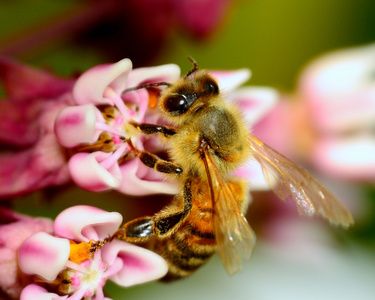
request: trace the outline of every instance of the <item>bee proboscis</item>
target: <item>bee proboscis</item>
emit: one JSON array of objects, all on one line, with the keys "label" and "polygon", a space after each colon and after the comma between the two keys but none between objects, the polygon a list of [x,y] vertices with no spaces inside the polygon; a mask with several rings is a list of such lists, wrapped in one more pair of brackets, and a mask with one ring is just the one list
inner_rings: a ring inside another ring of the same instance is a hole
[{"label": "bee proboscis", "polygon": [[302,215],[321,215],[332,223],[346,227],[354,222],[350,213],[334,196],[306,171],[250,134],[242,117],[235,106],[225,101],[220,93],[217,81],[208,71],[199,69],[194,60],[190,59],[194,66],[192,70],[174,83],[164,83],[148,84],[130,89],[125,91],[162,85],[168,86],[161,92],[159,107],[165,118],[172,126],[132,123],[143,134],[159,134],[169,146],[170,161],[161,160],[154,154],[132,148],[144,164],[160,172],[174,175],[181,179],[182,185],[181,192],[177,195],[169,206],[153,216],[140,218],[126,223],[114,236],[132,242],[146,242],[148,248],[158,253],[166,259],[169,264],[169,272],[164,279],[171,280],[187,276],[208,260],[217,249],[225,267],[230,275],[241,269],[242,259],[249,259],[255,244],[255,235],[244,216],[249,202],[249,188],[244,179],[234,177],[230,174],[251,157],[255,158],[261,165],[267,180],[276,179],[277,185],[271,185],[275,193],[283,200],[291,198]]}]

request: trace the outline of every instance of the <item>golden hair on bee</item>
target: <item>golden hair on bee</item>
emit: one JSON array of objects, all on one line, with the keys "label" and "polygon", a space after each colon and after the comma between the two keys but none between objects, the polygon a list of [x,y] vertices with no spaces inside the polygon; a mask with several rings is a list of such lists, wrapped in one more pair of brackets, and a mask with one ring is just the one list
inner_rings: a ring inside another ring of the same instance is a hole
[{"label": "golden hair on bee", "polygon": [[225,101],[221,95],[218,82],[208,71],[199,69],[195,61],[189,58],[193,65],[192,70],[174,83],[153,83],[125,90],[154,87],[165,85],[166,87],[161,93],[158,108],[171,126],[132,122],[133,126],[146,135],[157,134],[168,144],[170,160],[162,160],[152,153],[138,150],[128,141],[135,153],[145,165],[156,170],[179,178],[182,184],[181,191],[168,207],[155,215],[141,218],[128,222],[113,236],[131,242],[145,242],[147,247],[163,256],[169,264],[169,272],[165,279],[170,280],[187,276],[204,264],[217,250],[229,275],[237,272],[241,267],[243,259],[249,259],[255,244],[255,236],[244,215],[247,209],[250,195],[246,179],[233,177],[232,172],[252,157],[261,165],[267,180],[278,183],[270,186],[282,200],[293,199],[301,215],[321,215],[332,223],[346,227],[353,223],[352,215],[328,190],[306,171],[250,134],[242,116],[235,106]]}]

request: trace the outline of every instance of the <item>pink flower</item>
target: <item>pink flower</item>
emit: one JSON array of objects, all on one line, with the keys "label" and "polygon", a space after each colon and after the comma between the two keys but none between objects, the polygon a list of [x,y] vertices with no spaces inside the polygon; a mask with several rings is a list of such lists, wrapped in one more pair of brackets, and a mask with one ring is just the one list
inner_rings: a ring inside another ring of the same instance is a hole
[{"label": "pink flower", "polygon": [[[154,153],[166,150],[157,137],[148,137],[138,132],[129,122],[160,124],[164,122],[161,114],[158,110],[148,107],[155,91],[144,89],[123,93],[125,89],[138,86],[143,83],[164,82],[172,82],[179,77],[180,71],[176,65],[167,65],[149,68],[142,68],[131,70],[131,62],[127,58],[115,64],[98,66],[87,71],[78,79],[73,91],[74,98],[78,106],[64,108],[58,116],[55,123],[55,133],[62,146],[70,148],[76,147],[90,150],[74,154],[69,161],[69,170],[74,181],[79,186],[92,191],[100,191],[108,189],[116,189],[124,193],[135,195],[142,195],[156,193],[174,194],[178,192],[179,185],[145,165],[130,152],[134,151],[123,141],[129,139],[136,148],[142,150],[146,149]],[[224,97],[229,101],[240,107],[249,124],[249,128],[265,115],[277,100],[277,93],[269,88],[236,88],[248,80],[250,73],[247,69],[234,71],[212,71],[213,75],[217,78]],[[263,178],[259,167],[250,169],[246,167],[240,173],[247,176],[256,169],[254,178]]]},{"label": "pink flower", "polygon": [[158,279],[166,274],[168,268],[166,262],[158,255],[150,251],[119,240],[108,240],[118,229],[122,221],[121,215],[115,212],[110,213],[90,206],[77,206],[66,209],[58,215],[54,223],[54,237],[44,232],[39,232],[32,235],[23,242],[18,252],[19,267],[23,273],[38,275],[39,279],[22,290],[21,299],[34,299],[38,296],[47,299],[79,299],[83,298],[100,300],[104,299],[103,287],[108,279],[121,286],[126,287]]},{"label": "pink flower", "polygon": [[[136,148],[154,153],[166,152],[166,145],[161,143],[157,136],[148,137],[138,132],[129,122],[165,123],[159,111],[155,109],[159,88],[140,89],[123,93],[124,90],[146,83],[159,82],[174,82],[180,75],[180,69],[173,64],[154,67],[133,69],[130,59],[123,59],[119,63],[97,66],[87,71],[73,84],[75,80],[58,79],[42,71],[38,71],[7,60],[1,60],[2,71],[1,75],[10,98],[3,102],[3,116],[0,125],[3,129],[0,134],[0,139],[23,148],[19,151],[7,153],[0,156],[0,197],[19,195],[49,186],[65,184],[72,179],[78,185],[91,191],[100,191],[108,189],[115,189],[121,192],[134,195],[142,195],[158,193],[174,194],[178,192],[179,186],[172,180],[146,166],[137,159],[124,139],[130,139]],[[234,90],[248,79],[250,73],[245,70],[223,72],[213,71],[218,78],[222,92],[229,100],[241,106],[251,126],[259,116],[266,113],[273,102],[268,100],[264,101],[264,93],[251,88]],[[273,93],[269,89],[267,96],[272,98]],[[19,86],[25,87],[25,92]]]},{"label": "pink flower", "polygon": [[375,116],[375,81],[374,77],[375,63],[373,58],[375,54],[375,43],[365,46],[337,51],[325,55],[315,60],[306,67],[301,74],[295,95],[286,95],[258,126],[255,131],[260,138],[281,152],[294,160],[299,159],[308,163],[319,172],[337,179],[360,181],[373,181],[375,177],[375,158],[373,154],[375,150],[375,137],[372,132]]},{"label": "pink flower", "polygon": [[301,76],[299,87],[300,95],[311,115],[311,121],[318,135],[310,155],[311,162],[321,171],[338,178],[360,180],[375,180],[375,159],[373,154],[375,150],[375,137],[373,133],[375,114],[375,63],[374,59],[375,51],[375,43],[365,46],[338,51],[326,55],[316,60],[305,69]]},{"label": "pink flower", "polygon": [[34,218],[18,214],[5,208],[0,208],[0,289],[12,299],[18,299],[22,289],[31,280],[30,276],[19,273],[17,261],[17,251],[23,241],[32,234],[40,231],[49,233],[53,233],[53,223],[51,220],[43,218]]},{"label": "pink flower", "polygon": [[27,67],[8,59],[0,58],[0,76],[4,84],[5,89],[8,94],[8,99],[0,101],[0,141],[5,142],[18,150],[0,155],[0,197],[12,196],[27,193],[51,185],[63,184],[69,180],[69,176],[61,146],[57,143],[53,130],[53,121],[59,110],[71,103],[71,97],[69,93],[74,81],[70,79],[61,79],[53,76],[46,72]]},{"label": "pink flower", "polygon": [[157,67],[132,69],[132,65],[130,59],[123,59],[119,63],[97,66],[84,73],[77,81],[73,91],[74,99],[78,105],[73,107],[67,107],[60,112],[55,122],[55,133],[62,146],[69,148],[87,148],[90,152],[83,151],[72,156],[69,162],[70,173],[76,184],[83,188],[93,191],[100,191],[108,189],[116,189],[121,192],[134,195],[142,195],[156,193],[163,193],[172,194],[177,193],[178,187],[175,183],[165,180],[163,175],[143,165],[136,156],[127,158],[132,150],[123,139],[130,139],[135,147],[141,150],[145,149],[146,144],[158,151],[164,150],[156,138],[149,138],[139,133],[129,122],[131,121],[140,122],[157,123],[161,116],[157,111],[149,108],[150,98],[154,97],[153,92],[142,89],[126,93],[122,93],[125,89],[145,83],[171,81],[176,80],[180,74],[180,69],[175,65],[166,65]]}]

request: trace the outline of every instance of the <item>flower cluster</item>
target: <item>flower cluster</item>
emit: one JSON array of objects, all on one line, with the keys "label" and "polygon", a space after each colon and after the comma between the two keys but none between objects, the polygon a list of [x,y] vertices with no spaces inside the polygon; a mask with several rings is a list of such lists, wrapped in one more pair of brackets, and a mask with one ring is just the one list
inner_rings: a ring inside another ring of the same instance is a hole
[{"label": "flower cluster", "polygon": [[53,185],[60,185],[69,181],[69,174],[66,164],[66,160],[61,148],[57,141],[54,132],[53,125],[57,114],[62,108],[73,104],[71,93],[75,80],[59,78],[45,71],[35,69],[5,58],[0,58],[0,77],[8,97],[0,102],[0,142],[8,144],[9,148],[17,151],[10,151],[0,154],[0,198],[14,196],[27,193]]},{"label": "flower cluster", "polygon": [[[178,192],[179,185],[167,178],[161,174],[147,167],[131,154],[132,150],[124,140],[131,140],[133,145],[139,150],[150,149],[153,153],[163,151],[163,145],[154,137],[147,137],[141,134],[132,126],[130,122],[159,124],[163,122],[162,116],[155,106],[155,99],[157,91],[150,89],[138,89],[123,93],[126,89],[139,86],[143,84],[162,82],[172,82],[180,76],[180,69],[174,64],[148,68],[133,69],[130,60],[124,59],[117,63],[95,67],[82,74],[75,84],[73,91],[73,97],[77,105],[65,108],[60,112],[55,121],[55,131],[57,139],[62,146],[78,151],[69,159],[69,168],[72,178],[77,185],[92,191],[100,191],[108,189],[116,189],[126,194],[139,195],[158,193],[165,193],[174,194]],[[249,126],[255,123],[270,109],[277,99],[277,94],[274,90],[266,88],[253,88],[235,89],[249,78],[250,72],[246,69],[234,71],[211,71],[212,75],[218,79],[220,88],[228,100],[239,106],[244,112],[249,122]]]},{"label": "flower cluster", "polygon": [[301,76],[298,88],[299,96],[303,103],[305,109],[309,111],[311,123],[316,135],[309,158],[316,168],[321,172],[331,176],[347,180],[366,181],[373,181],[375,177],[375,158],[373,154],[375,150],[375,137],[373,132],[375,116],[375,43],[359,47],[351,48],[333,52],[319,58],[306,67]]},{"label": "flower cluster", "polygon": [[[308,163],[321,173],[342,180],[367,182],[375,180],[375,159],[373,154],[375,150],[375,138],[373,133],[375,112],[375,62],[373,58],[375,54],[375,44],[370,44],[364,46],[335,51],[318,58],[304,68],[299,79],[296,92],[291,95],[285,95],[284,99],[278,103],[257,128],[256,133],[260,135],[262,139],[287,156],[296,159],[300,159]],[[291,141],[285,144],[285,140]]]},{"label": "flower cluster", "polygon": [[[29,68],[9,60],[1,60],[4,71],[0,74],[9,97],[6,101],[2,101],[4,118],[0,122],[0,139],[21,149],[0,156],[0,197],[13,196],[29,192],[53,185],[61,185],[72,180],[80,187],[95,192],[112,189],[131,195],[142,195],[159,193],[174,194],[179,191],[179,183],[147,167],[136,157],[127,141],[140,150],[146,150],[156,154],[168,151],[168,143],[162,143],[157,136],[146,136],[137,131],[132,122],[166,124],[163,116],[156,107],[160,90],[155,88],[133,88],[159,82],[173,83],[180,75],[180,68],[173,64],[154,67],[133,69],[130,59],[124,59],[116,63],[97,66],[85,72],[77,79],[59,79],[45,72]],[[5,254],[0,261],[1,269],[9,275],[1,279],[0,288],[12,298],[33,299],[44,297],[48,299],[104,299],[103,287],[106,281],[110,280],[122,286],[128,286],[162,277],[168,270],[164,260],[155,254],[142,248],[111,238],[122,222],[122,215],[87,206],[75,206],[65,210],[53,221],[27,217],[5,210],[3,214],[12,217],[0,226],[2,244],[0,248]],[[246,69],[232,71],[210,71],[218,81],[222,95],[242,111],[250,129],[266,115],[278,100],[278,93],[274,89],[263,87],[237,88],[249,79],[250,71]],[[252,162],[236,171],[236,175],[245,178],[251,182],[253,190],[268,188],[259,165]],[[25,86],[25,92],[19,90],[18,86]],[[10,240],[10,234],[17,237]],[[24,225],[28,228],[20,230]]]},{"label": "flower cluster", "polygon": [[32,234],[23,241],[18,250],[18,264],[23,274],[30,274],[29,283],[22,291],[20,299],[24,300],[31,299],[94,299],[99,300],[104,298],[103,287],[108,279],[121,286],[126,287],[157,279],[165,275],[168,269],[166,262],[158,255],[150,251],[119,240],[110,240],[111,236],[116,232],[122,221],[122,216],[115,212],[110,213],[90,206],[75,206],[67,209],[58,215],[53,224],[53,233],[41,231]]},{"label": "flower cluster", "polygon": [[151,68],[143,68],[132,70],[132,63],[128,58],[117,63],[95,67],[82,74],[75,84],[73,91],[73,96],[76,106],[67,107],[60,112],[55,121],[55,131],[57,139],[62,146],[71,149],[75,148],[78,153],[73,154],[69,161],[69,168],[72,178],[79,186],[92,191],[99,191],[114,188],[124,193],[136,195],[159,193],[177,193],[176,184],[165,181],[163,177],[153,170],[143,165],[137,158],[129,157],[131,150],[124,139],[130,139],[135,147],[144,151],[146,143],[154,147],[154,151],[161,151],[161,148],[154,139],[149,139],[141,134],[131,125],[129,121],[156,123],[161,116],[148,107],[152,104],[153,93],[143,89],[123,94],[122,92],[127,88],[150,82],[166,81],[170,82],[176,80],[180,74],[179,68],[174,64]]},{"label": "flower cluster", "polygon": [[[114,189],[127,194],[142,195],[158,193],[177,194],[179,187],[177,183],[143,164],[132,154],[132,150],[124,140],[128,138],[137,149],[158,153],[167,150],[157,137],[148,137],[138,132],[130,122],[161,124],[165,121],[156,107],[159,89],[139,89],[123,93],[126,89],[153,82],[174,82],[180,75],[179,66],[172,64],[154,67],[133,69],[130,59],[125,59],[113,64],[96,66],[82,74],[78,79],[59,79],[43,71],[36,70],[8,60],[0,60],[3,68],[1,75],[9,97],[6,101],[2,101],[1,140],[21,149],[17,152],[11,152],[0,156],[0,196],[5,197],[28,193],[48,186],[65,184],[72,179],[79,186],[91,191]],[[250,71],[243,69],[235,71],[211,71],[218,80],[220,88],[226,99],[240,107],[249,123],[249,128],[261,119],[272,107],[276,102],[278,96],[274,89],[263,87],[249,87],[236,89],[249,79]],[[258,166],[245,167],[246,175],[254,173],[252,183],[263,180]],[[19,86],[25,86],[25,92],[20,91]],[[261,181],[261,189],[265,186]]]}]

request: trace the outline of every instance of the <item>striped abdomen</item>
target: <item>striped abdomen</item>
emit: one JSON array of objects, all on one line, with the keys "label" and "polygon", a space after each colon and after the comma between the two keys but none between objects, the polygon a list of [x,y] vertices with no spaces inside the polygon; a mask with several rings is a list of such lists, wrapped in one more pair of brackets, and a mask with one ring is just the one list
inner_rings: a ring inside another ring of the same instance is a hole
[{"label": "striped abdomen", "polygon": [[193,197],[191,211],[189,215],[181,225],[177,231],[167,238],[161,239],[156,239],[151,247],[152,250],[160,254],[169,263],[169,273],[161,280],[168,281],[178,279],[189,275],[206,262],[216,251],[216,244],[213,229],[213,222],[212,207],[209,193],[200,192]]}]

